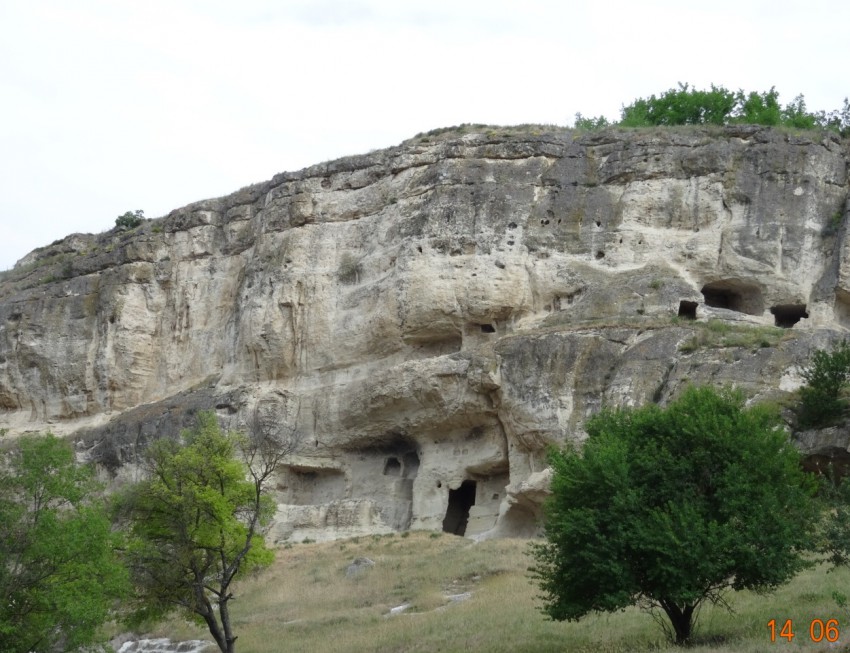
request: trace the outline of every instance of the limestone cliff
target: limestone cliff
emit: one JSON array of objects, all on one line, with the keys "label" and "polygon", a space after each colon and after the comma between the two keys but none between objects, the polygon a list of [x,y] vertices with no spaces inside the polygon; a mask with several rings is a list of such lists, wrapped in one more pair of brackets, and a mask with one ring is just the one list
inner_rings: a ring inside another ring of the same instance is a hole
[{"label": "limestone cliff", "polygon": [[[546,444],[583,438],[582,422],[602,406],[664,401],[690,381],[737,385],[754,397],[779,399],[799,386],[799,369],[813,350],[840,339],[850,327],[850,239],[846,238],[849,146],[830,134],[797,134],[750,126],[720,129],[616,130],[591,133],[521,129],[448,130],[363,156],[329,162],[179,209],[128,232],[71,236],[27,256],[0,281],[0,424],[13,434],[50,429],[74,438],[81,457],[94,458],[113,473],[126,474],[149,438],[177,433],[198,409],[215,409],[228,428],[271,429],[299,440],[299,450],[279,477],[277,539],[424,527],[490,535],[532,533],[546,482]],[[801,435],[812,453],[847,447],[846,435]]]}]

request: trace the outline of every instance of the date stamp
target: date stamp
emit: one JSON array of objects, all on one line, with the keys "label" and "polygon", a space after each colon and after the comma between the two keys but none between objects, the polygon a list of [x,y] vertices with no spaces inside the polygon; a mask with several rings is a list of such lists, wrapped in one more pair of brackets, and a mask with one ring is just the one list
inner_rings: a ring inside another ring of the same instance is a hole
[{"label": "date stamp", "polygon": [[[810,640],[817,643],[824,641],[832,643],[838,641],[840,635],[839,628],[839,623],[837,619],[830,619],[826,620],[818,619],[813,619],[808,624],[808,635]],[[787,619],[781,624],[775,619],[771,619],[767,624],[770,634],[770,641],[774,643],[779,639],[785,639],[789,644],[797,634],[794,630],[794,624],[792,619]]]}]

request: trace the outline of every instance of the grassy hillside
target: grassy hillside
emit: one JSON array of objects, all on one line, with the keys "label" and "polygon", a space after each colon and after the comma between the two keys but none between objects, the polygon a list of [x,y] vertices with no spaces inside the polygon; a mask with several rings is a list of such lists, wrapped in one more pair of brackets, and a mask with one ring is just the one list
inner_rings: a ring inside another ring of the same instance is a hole
[{"label": "grassy hillside", "polygon": [[[592,616],[579,623],[548,622],[538,610],[537,591],[528,578],[527,542],[516,540],[498,540],[479,543],[446,534],[413,533],[400,535],[376,536],[319,544],[299,544],[280,551],[273,567],[239,585],[233,606],[239,649],[243,653],[307,652],[311,653],[396,652],[561,652],[614,653],[679,650],[665,642],[651,616],[634,609],[612,615]],[[823,566],[804,573],[780,591],[763,597],[745,592],[728,596],[735,613],[706,606],[698,623],[696,651],[719,653],[753,653],[771,651],[850,651],[850,613],[839,610],[830,596],[834,590],[850,591],[850,571],[827,573]],[[839,619],[842,635],[838,644],[812,643],[808,631],[812,619]],[[182,639],[210,638],[202,628],[175,620],[160,625],[152,634]],[[782,638],[771,644],[767,623],[772,618],[781,623],[792,618],[796,635],[790,644]],[[349,578],[345,568],[358,557],[368,557],[375,565]],[[388,615],[391,608],[407,603],[411,606],[402,614]],[[471,593],[466,600],[446,598]]]}]

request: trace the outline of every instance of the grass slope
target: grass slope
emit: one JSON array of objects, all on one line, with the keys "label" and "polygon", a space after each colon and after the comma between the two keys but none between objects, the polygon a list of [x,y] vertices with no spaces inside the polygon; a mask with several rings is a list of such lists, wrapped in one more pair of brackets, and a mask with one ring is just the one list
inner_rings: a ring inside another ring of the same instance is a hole
[{"label": "grass slope", "polygon": [[[665,642],[652,617],[633,608],[613,615],[593,615],[577,623],[551,623],[539,611],[538,591],[528,578],[527,542],[516,540],[495,540],[478,543],[451,535],[422,533],[376,536],[319,544],[300,544],[279,551],[275,565],[238,586],[233,609],[240,653],[308,652],[313,653],[398,652],[535,652],[616,653],[681,650]],[[777,593],[761,596],[746,592],[727,596],[735,614],[709,606],[702,611],[697,631],[697,651],[704,653],[758,653],[772,651],[850,651],[850,614],[839,610],[830,596],[834,590],[850,590],[850,571],[827,572],[823,566],[807,571]],[[838,644],[813,643],[808,632],[812,619],[839,619],[842,634]],[[152,634],[180,639],[210,638],[202,628],[177,620],[161,624]],[[767,623],[772,618],[780,623],[792,618],[796,635],[791,643],[782,638],[771,644]],[[346,567],[357,557],[369,557],[376,565],[352,577],[346,577]],[[389,616],[390,608],[410,602],[411,606],[405,613]],[[452,601],[446,596],[472,592],[468,601]]]}]

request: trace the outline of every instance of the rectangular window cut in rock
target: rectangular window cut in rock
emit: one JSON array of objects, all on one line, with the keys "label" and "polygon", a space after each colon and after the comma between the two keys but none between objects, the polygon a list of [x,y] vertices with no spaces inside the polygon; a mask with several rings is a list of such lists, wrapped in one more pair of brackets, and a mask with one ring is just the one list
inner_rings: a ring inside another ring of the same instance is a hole
[{"label": "rectangular window cut in rock", "polygon": [[695,320],[698,303],[694,301],[682,300],[679,305],[678,317],[686,319]]}]

